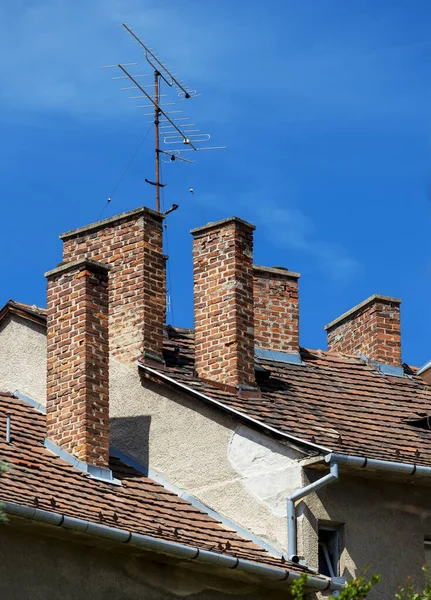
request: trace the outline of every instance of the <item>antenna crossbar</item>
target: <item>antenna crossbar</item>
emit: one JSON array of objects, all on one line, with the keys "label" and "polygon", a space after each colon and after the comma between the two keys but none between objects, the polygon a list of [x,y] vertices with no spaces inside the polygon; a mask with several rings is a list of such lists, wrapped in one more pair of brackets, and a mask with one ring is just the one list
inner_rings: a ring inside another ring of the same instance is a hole
[{"label": "antenna crossbar", "polygon": [[154,100],[145,90],[124,67],[123,65],[119,64],[117,65],[142,92],[156,109],[162,114],[165,118],[175,129],[182,137],[184,142],[189,144],[193,150],[197,149],[189,142],[187,138],[180,129],[168,115],[167,113],[160,108],[159,103]]},{"label": "antenna crossbar", "polygon": [[[190,97],[189,93],[166,67],[164,63],[157,58],[155,54],[151,51],[149,47],[144,44],[139,38],[127,25],[123,23],[123,26],[126,30],[144,49],[146,54],[146,58],[148,62],[154,69],[154,70],[158,71],[163,80],[171,87],[175,84],[179,88],[180,88],[185,95],[186,99]],[[149,56],[156,62],[158,66],[154,65],[149,58]]]}]

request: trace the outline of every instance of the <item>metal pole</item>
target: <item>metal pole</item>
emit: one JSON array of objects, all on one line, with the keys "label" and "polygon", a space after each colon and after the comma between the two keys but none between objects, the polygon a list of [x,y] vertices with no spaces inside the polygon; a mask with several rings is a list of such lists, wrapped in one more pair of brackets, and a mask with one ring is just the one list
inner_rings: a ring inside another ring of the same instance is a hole
[{"label": "metal pole", "polygon": [[159,140],[159,74],[157,70],[154,70],[154,91],[155,113],[155,118],[154,122],[155,126],[155,162],[156,202],[156,211],[160,213],[160,163]]}]

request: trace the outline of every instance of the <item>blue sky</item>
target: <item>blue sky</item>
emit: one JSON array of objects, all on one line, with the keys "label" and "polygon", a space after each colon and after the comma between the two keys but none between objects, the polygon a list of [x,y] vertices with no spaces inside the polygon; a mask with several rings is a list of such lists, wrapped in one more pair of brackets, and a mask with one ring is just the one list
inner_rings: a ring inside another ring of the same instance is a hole
[{"label": "blue sky", "polygon": [[326,348],[325,324],[374,292],[402,298],[403,360],[420,365],[431,358],[431,323],[428,306],[431,296],[431,68],[431,6],[428,1],[366,0],[355,2],[323,0],[181,0],[6,0],[0,3],[0,79],[0,158],[1,226],[0,305],[11,299],[45,305],[45,272],[61,260],[59,233],[141,205],[154,206],[153,190],[143,180],[153,177],[151,134],[112,196],[112,192],[150,124],[111,73],[100,65],[139,61],[144,73],[144,57],[119,26],[125,20],[202,96],[186,102],[185,110],[203,131],[210,131],[214,145],[227,145],[227,150],[200,153],[194,164],[163,164],[165,208],[177,202],[181,209],[168,217],[171,310],[167,321],[179,326],[193,325],[190,228],[234,214],[255,223],[255,263],[266,265],[283,265],[300,272],[301,342],[303,346]]}]

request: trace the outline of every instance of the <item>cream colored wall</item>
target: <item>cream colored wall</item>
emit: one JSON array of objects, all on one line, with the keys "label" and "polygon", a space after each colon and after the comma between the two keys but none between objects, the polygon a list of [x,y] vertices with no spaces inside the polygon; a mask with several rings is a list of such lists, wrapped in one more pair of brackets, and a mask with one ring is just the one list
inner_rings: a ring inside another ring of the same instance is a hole
[{"label": "cream colored wall", "polygon": [[141,382],[135,371],[113,360],[111,364],[111,391],[112,443],[153,470],[162,474],[172,484],[186,491],[214,510],[234,521],[284,553],[287,545],[286,494],[301,486],[301,471],[296,460],[298,453],[240,424],[216,409],[205,405],[198,400],[189,399],[145,380]]},{"label": "cream colored wall", "polygon": [[369,566],[369,574],[377,572],[381,574],[382,580],[370,598],[378,600],[393,600],[398,584],[403,584],[409,576],[414,576],[421,583],[421,567],[424,563],[424,537],[431,535],[431,518],[430,503],[431,489],[403,483],[391,483],[382,479],[371,480],[359,477],[350,477],[342,473],[338,481],[310,496],[306,502],[297,506],[298,522],[298,554],[307,556],[311,565],[317,568],[317,526],[319,520],[341,524],[343,550],[340,563],[340,575],[349,578]]},{"label": "cream colored wall", "polygon": [[46,336],[44,328],[15,316],[11,316],[0,330],[0,390],[13,392],[17,390],[30,396],[34,399],[44,403],[46,395]]},{"label": "cream colored wall", "polygon": [[[196,497],[202,502],[282,551],[286,551],[287,528],[285,508],[285,497],[306,482],[295,459],[299,455],[279,443],[240,424],[218,410],[147,381],[142,382],[137,371],[114,361],[111,365],[111,395],[112,443],[138,459],[152,470],[160,473],[172,484]],[[390,600],[395,585],[402,582],[409,574],[419,574],[424,559],[423,538],[431,535],[430,508],[426,505],[431,492],[420,487],[342,476],[338,482],[319,491],[298,506],[298,550],[312,566],[317,567],[317,521],[321,520],[344,523],[344,540],[346,548],[341,556],[341,575],[350,576],[367,565],[382,573],[383,581],[373,597],[383,600]],[[45,393],[46,343],[42,329],[13,317],[0,332],[0,390],[19,390],[44,403]]]},{"label": "cream colored wall", "polygon": [[276,590],[271,587],[260,587],[260,582],[237,574],[222,572],[213,566],[204,570],[204,565],[187,561],[178,562],[161,555],[133,551],[118,544],[105,542],[94,546],[95,541],[87,536],[48,534],[49,527],[41,528],[31,522],[22,521],[17,529],[14,523],[0,524],[0,599],[8,600],[102,600],[173,600],[181,598],[185,600],[231,600],[237,599],[252,600],[289,598],[288,585],[284,582],[281,589]]}]

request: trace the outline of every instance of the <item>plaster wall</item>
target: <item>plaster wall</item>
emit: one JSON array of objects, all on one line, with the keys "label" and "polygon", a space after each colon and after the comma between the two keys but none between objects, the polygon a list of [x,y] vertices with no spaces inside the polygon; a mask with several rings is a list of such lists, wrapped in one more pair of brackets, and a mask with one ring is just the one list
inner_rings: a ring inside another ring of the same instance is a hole
[{"label": "plaster wall", "polygon": [[[111,359],[110,383],[112,428],[112,443],[154,471],[161,473],[168,482],[186,491],[217,512],[237,523],[280,551],[286,551],[287,533],[285,498],[292,491],[308,482],[295,460],[300,454],[245,426],[198,400],[188,398],[151,382],[141,380],[136,370]],[[298,553],[307,558],[308,564],[317,568],[317,522],[341,524],[343,552],[341,556],[340,575],[348,578],[370,564],[370,570],[382,573],[382,582],[374,592],[374,599],[385,600],[392,598],[397,584],[402,583],[408,575],[420,576],[420,568],[424,561],[424,538],[431,536],[430,490],[419,486],[341,475],[339,480],[298,504]],[[0,331],[0,390],[19,390],[42,402],[45,401],[46,344],[43,329],[12,317]],[[308,470],[311,479],[321,476]]]},{"label": "plaster wall", "polygon": [[424,546],[424,538],[431,535],[430,489],[404,483],[392,483],[382,479],[367,479],[360,477],[349,477],[341,472],[339,481],[308,497],[307,501],[297,505],[298,523],[298,550],[300,555],[306,556],[310,565],[317,568],[318,562],[317,529],[319,521],[323,524],[331,523],[340,525],[342,550],[340,562],[340,575],[346,578],[350,578],[368,567],[368,574],[379,572],[383,578],[370,597],[374,600],[389,600],[394,598],[399,584],[404,584],[409,576],[415,578],[419,586],[422,582],[421,566],[425,563]]},{"label": "plaster wall", "polygon": [[204,600],[244,599],[251,600],[289,598],[287,584],[283,591],[263,588],[254,582],[222,577],[214,568],[202,573],[202,566],[183,562],[163,561],[162,555],[123,553],[115,546],[111,550],[101,547],[92,547],[91,540],[79,541],[79,537],[70,535],[70,539],[63,539],[44,535],[30,523],[28,529],[16,529],[9,525],[0,525],[0,597],[9,600],[64,600],[169,600],[177,599]]},{"label": "plaster wall", "polygon": [[17,390],[30,396],[36,400],[45,403],[46,391],[46,333],[45,328],[24,320],[12,314],[0,330],[0,390],[13,392]]},{"label": "plaster wall", "polygon": [[242,425],[228,416],[198,400],[190,399],[146,380],[141,380],[136,371],[117,361],[111,359],[111,384],[110,395],[112,444],[137,459],[140,463],[161,474],[172,484],[186,491],[206,505],[248,530],[281,552],[287,552],[286,494],[301,486],[301,470],[296,460],[301,454]]}]

